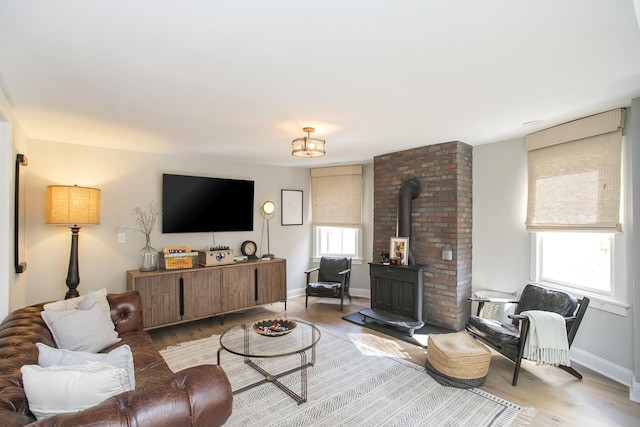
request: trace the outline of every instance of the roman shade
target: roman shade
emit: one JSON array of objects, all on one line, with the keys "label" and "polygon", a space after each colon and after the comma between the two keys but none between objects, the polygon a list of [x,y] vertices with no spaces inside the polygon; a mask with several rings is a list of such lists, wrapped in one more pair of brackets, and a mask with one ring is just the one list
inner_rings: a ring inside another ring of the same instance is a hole
[{"label": "roman shade", "polygon": [[346,226],[362,225],[362,165],[346,166],[311,169],[312,187],[312,221],[313,225]]},{"label": "roman shade", "polygon": [[621,187],[622,131],[625,115],[625,109],[617,109],[567,123],[526,136],[525,147],[528,153],[528,197],[527,216],[525,224],[528,231],[573,230],[622,231],[619,220]]}]

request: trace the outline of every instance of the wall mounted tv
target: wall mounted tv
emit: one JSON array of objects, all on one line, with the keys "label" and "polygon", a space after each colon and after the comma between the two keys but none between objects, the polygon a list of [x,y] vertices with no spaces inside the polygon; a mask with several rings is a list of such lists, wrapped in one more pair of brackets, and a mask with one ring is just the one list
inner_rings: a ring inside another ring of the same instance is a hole
[{"label": "wall mounted tv", "polygon": [[254,181],[167,174],[163,174],[162,185],[162,233],[222,232],[235,231],[253,231],[254,195]]}]

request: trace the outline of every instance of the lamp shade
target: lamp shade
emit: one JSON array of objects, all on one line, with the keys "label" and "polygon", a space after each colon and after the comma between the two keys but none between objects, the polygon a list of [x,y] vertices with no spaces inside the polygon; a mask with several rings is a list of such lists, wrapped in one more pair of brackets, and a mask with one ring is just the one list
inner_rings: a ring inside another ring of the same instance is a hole
[{"label": "lamp shade", "polygon": [[268,216],[273,215],[273,214],[275,210],[275,206],[273,202],[268,200],[262,204],[261,208],[262,214]]},{"label": "lamp shade", "polygon": [[46,224],[100,224],[100,190],[95,188],[72,186],[61,186],[56,185],[47,187],[47,199]]}]

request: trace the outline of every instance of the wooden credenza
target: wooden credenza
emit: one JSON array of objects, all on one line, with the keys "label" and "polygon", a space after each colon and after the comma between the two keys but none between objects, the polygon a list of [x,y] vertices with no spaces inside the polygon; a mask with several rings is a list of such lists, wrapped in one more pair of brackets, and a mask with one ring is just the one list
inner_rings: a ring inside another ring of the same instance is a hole
[{"label": "wooden credenza", "polygon": [[286,260],[277,258],[270,260],[253,260],[226,265],[179,270],[158,270],[151,272],[141,272],[137,270],[127,271],[127,290],[138,290],[142,299],[144,325],[145,329],[152,329],[214,316],[275,302],[284,302],[286,307],[287,292],[286,277]]}]

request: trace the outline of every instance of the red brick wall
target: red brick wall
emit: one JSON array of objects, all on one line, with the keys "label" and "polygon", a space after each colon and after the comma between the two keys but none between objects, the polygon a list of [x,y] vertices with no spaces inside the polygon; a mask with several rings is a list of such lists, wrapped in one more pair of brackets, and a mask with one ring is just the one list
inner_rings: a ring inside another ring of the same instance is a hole
[{"label": "red brick wall", "polygon": [[[398,192],[402,183],[409,178],[416,178],[421,183],[421,194],[413,200],[412,213],[412,228],[410,244],[416,264],[425,264],[423,318],[428,323],[456,330],[463,329],[470,313],[470,305],[467,300],[471,295],[472,207],[472,146],[459,142],[449,142],[374,157],[374,226],[373,261],[380,261],[380,252],[389,252],[389,239],[397,234],[397,204]],[[442,250],[447,243],[452,247],[453,261],[442,261]]]}]

